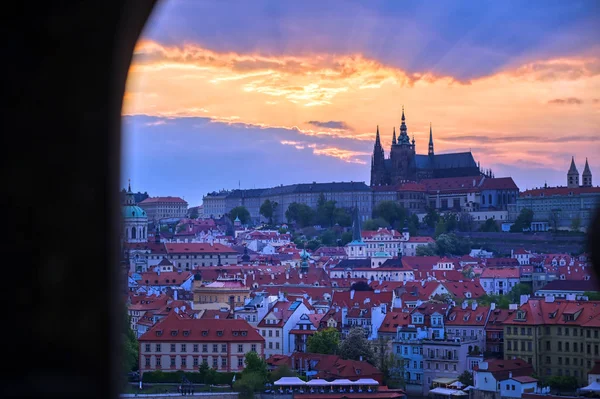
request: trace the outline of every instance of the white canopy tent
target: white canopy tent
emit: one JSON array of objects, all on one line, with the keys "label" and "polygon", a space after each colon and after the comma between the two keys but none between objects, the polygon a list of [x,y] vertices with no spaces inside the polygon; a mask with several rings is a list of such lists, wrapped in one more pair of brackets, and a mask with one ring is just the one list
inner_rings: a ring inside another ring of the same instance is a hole
[{"label": "white canopy tent", "polygon": [[327,386],[331,385],[331,383],[323,379],[312,379],[307,382],[306,385],[311,386]]},{"label": "white canopy tent", "polygon": [[460,389],[465,385],[459,381],[456,381],[448,385],[451,387],[454,387]]},{"label": "white canopy tent", "polygon": [[365,379],[360,379],[352,383],[355,385],[379,385],[379,382],[373,379],[367,378],[363,378]]},{"label": "white canopy tent", "polygon": [[303,386],[307,384],[304,381],[297,377],[283,377],[278,380],[274,382],[274,385],[279,386]]},{"label": "white canopy tent", "polygon": [[595,381],[589,385],[580,389],[580,391],[585,392],[600,392],[600,383]]},{"label": "white canopy tent", "polygon": [[468,393],[458,390],[451,389],[439,387],[430,390],[429,392],[432,393],[445,396],[464,396],[468,395]]}]

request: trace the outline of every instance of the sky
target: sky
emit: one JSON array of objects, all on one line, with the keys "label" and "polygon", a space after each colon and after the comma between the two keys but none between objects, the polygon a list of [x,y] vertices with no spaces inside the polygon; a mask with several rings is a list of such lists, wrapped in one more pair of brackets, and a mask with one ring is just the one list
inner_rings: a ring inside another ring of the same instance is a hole
[{"label": "sky", "polygon": [[593,173],[600,179],[600,90],[600,2],[595,0],[545,1],[368,1],[164,0],[157,5],[135,49],[123,104],[122,185],[131,179],[132,189],[156,196],[181,196],[192,206],[199,205],[207,192],[239,188],[260,188],[305,182],[370,181],[370,158],[378,125],[387,157],[394,127],[398,130],[403,106],[409,135],[416,140],[417,153],[426,153],[431,123],[436,153],[471,150],[483,168],[492,168],[496,177],[512,176],[520,189],[566,184],[566,172],[573,156],[581,174],[587,156]]}]

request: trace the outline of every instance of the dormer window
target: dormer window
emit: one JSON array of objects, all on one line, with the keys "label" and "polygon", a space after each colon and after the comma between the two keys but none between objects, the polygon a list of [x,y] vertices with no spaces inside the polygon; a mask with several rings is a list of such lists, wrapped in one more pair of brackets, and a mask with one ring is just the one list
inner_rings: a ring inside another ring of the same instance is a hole
[{"label": "dormer window", "polygon": [[525,316],[526,312],[519,310],[516,315],[515,319],[518,320],[525,320]]},{"label": "dormer window", "polygon": [[157,330],[156,332],[156,336],[162,336],[163,331],[161,330]]},{"label": "dormer window", "polygon": [[238,334],[238,331],[234,331],[233,334],[233,336],[238,336],[239,332]]},{"label": "dormer window", "polygon": [[176,330],[172,330],[171,332],[171,336],[176,336],[178,335],[178,331]]},{"label": "dormer window", "polygon": [[243,336],[247,336],[247,331],[242,331],[241,334]]},{"label": "dormer window", "polygon": [[189,336],[190,332],[189,330],[184,330],[183,332],[183,336]]},{"label": "dormer window", "polygon": [[217,336],[223,336],[223,332],[224,331],[221,330],[217,331]]},{"label": "dormer window", "polygon": [[208,336],[208,331],[202,331],[202,336],[206,336],[204,337]]}]

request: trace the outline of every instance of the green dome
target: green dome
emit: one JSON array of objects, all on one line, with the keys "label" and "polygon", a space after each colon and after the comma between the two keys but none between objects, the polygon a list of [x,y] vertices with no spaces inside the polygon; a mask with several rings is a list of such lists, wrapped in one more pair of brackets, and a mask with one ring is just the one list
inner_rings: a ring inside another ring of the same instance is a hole
[{"label": "green dome", "polygon": [[122,212],[123,218],[127,219],[132,218],[147,218],[146,212],[141,208],[139,206],[131,205],[126,205],[122,207]]}]

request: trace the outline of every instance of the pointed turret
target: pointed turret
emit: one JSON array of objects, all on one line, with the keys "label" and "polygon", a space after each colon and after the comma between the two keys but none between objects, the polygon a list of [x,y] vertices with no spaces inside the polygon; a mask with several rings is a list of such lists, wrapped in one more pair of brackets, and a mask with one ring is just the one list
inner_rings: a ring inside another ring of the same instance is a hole
[{"label": "pointed turret", "polygon": [[575,157],[572,157],[572,161],[569,170],[567,174],[567,186],[570,188],[574,188],[579,187],[579,173],[575,165],[574,158]]},{"label": "pointed turret", "polygon": [[396,135],[395,126],[393,129],[393,132],[392,145],[396,145],[397,144]]},{"label": "pointed turret", "polygon": [[381,144],[379,129],[379,126],[377,126],[375,143],[372,157],[371,174],[371,185],[377,185],[384,184],[385,166],[385,156],[383,148]]},{"label": "pointed turret", "polygon": [[354,208],[353,212],[352,233],[352,241],[355,242],[360,243],[358,242],[363,242],[361,232],[361,226],[359,214],[357,204]]},{"label": "pointed turret", "polygon": [[381,147],[380,136],[379,130],[379,126],[377,124],[376,135],[375,147]]},{"label": "pointed turret", "polygon": [[434,156],[434,147],[432,135],[432,126],[430,121],[430,135],[429,140],[428,155],[430,156]]},{"label": "pointed turret", "polygon": [[400,134],[398,138],[397,143],[400,145],[407,144],[405,145],[410,145],[410,139],[407,133],[407,127],[405,121],[406,120],[404,111],[404,107],[402,107],[402,113],[400,130]]},{"label": "pointed turret", "polygon": [[592,187],[592,174],[590,169],[589,166],[587,156],[586,159],[584,170],[582,174],[582,186],[585,187]]}]

